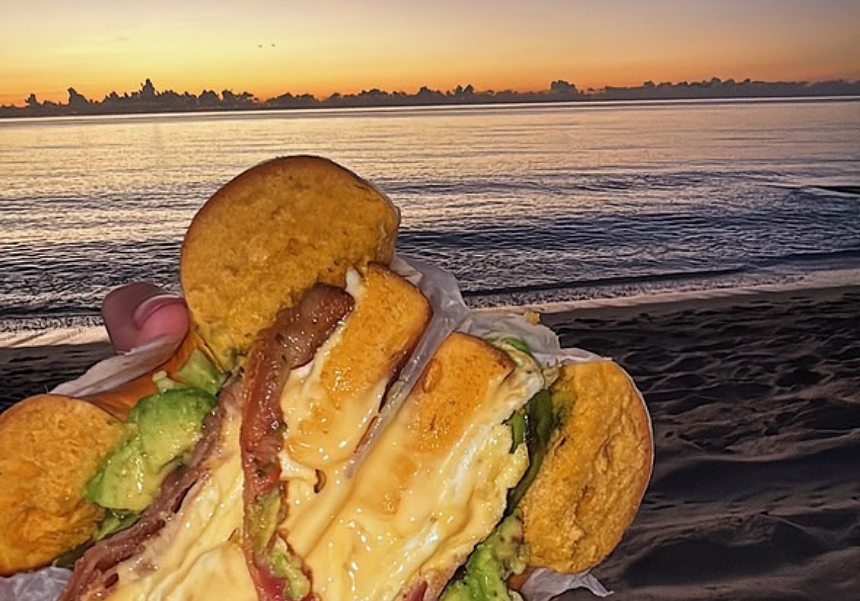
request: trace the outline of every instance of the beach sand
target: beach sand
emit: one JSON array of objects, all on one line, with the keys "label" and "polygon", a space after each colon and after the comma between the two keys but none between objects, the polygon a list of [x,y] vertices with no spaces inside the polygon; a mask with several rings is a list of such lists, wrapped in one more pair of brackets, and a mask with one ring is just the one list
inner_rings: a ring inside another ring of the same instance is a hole
[{"label": "beach sand", "polygon": [[[632,374],[648,403],[654,426],[656,457],[653,478],[639,515],[620,547],[593,573],[611,590],[616,601],[719,599],[806,600],[860,599],[860,288],[852,288],[755,295],[670,304],[554,314],[544,318],[560,335],[565,346],[579,346],[615,359]],[[563,597],[571,600],[591,597],[581,592]]]},{"label": "beach sand", "polygon": [[63,344],[47,346],[0,347],[0,412],[13,403],[28,396],[46,392],[63,382],[74,379],[84,373],[89,366],[111,355],[112,350],[108,341],[84,344]]},{"label": "beach sand", "polygon": [[[614,593],[612,600],[688,600],[699,599],[820,600],[860,599],[860,287],[759,294],[651,305],[582,310],[548,314],[543,320],[560,334],[564,346],[578,346],[615,359],[632,374],[650,406],[657,452],[654,473],[641,512],[619,548],[593,572]],[[87,366],[109,354],[109,346],[102,344],[0,349],[1,400],[14,401],[81,374]],[[595,598],[581,590],[561,597],[568,600]]]}]

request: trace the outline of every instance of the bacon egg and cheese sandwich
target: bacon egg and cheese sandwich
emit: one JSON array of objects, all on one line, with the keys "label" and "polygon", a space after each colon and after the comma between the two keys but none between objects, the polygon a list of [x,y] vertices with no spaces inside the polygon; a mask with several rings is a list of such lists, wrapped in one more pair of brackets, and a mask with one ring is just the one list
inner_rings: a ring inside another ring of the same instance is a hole
[{"label": "bacon egg and cheese sandwich", "polygon": [[89,547],[77,561],[63,600],[228,599],[255,601],[396,601],[519,599],[516,589],[535,568],[563,574],[586,572],[614,550],[635,516],[650,476],[653,450],[649,417],[640,394],[619,365],[599,358],[579,363],[540,347],[545,328],[524,323],[516,332],[471,327],[469,319],[453,318],[425,282],[393,261],[399,213],[382,193],[343,168],[317,157],[290,157],[267,162],[244,173],[216,193],[192,221],[181,252],[182,284],[197,335],[208,358],[229,377],[217,390],[217,401],[203,418],[199,436],[130,524]]}]

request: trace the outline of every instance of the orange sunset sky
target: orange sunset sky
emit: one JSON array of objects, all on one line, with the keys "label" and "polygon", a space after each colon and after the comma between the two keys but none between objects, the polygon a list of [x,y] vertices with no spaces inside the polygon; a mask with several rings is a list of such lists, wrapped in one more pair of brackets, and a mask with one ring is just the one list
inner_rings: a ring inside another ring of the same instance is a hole
[{"label": "orange sunset sky", "polygon": [[96,0],[26,0],[0,0],[0,105],[22,105],[31,92],[41,100],[67,102],[69,86],[91,99],[101,100],[109,91],[128,92],[138,90],[143,79],[151,78],[158,89],[199,93],[202,89],[248,91],[262,100],[287,92],[311,93],[322,99],[335,91],[346,93],[375,88],[413,92],[423,85],[444,90],[471,83],[477,90],[545,90],[553,79],[565,79],[581,88],[638,85],[645,81],[697,81],[713,77],[778,81],[860,80],[860,1],[851,0],[435,0],[431,2],[374,0],[139,0],[132,2]]}]

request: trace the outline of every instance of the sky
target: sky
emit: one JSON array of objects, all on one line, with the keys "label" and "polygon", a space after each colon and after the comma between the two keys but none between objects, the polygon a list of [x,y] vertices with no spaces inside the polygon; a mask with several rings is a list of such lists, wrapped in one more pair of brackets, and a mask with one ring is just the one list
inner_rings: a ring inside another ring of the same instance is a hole
[{"label": "sky", "polygon": [[97,101],[112,91],[133,93],[149,77],[158,90],[199,93],[205,89],[249,92],[263,100],[288,92],[325,98],[334,92],[352,93],[371,88],[412,93],[424,85],[445,91],[470,83],[478,90],[546,91],[551,81],[563,78],[583,90],[608,86],[635,86],[649,80],[656,82],[702,81],[713,77],[773,81],[860,80],[860,0],[353,0],[64,0],[0,0],[0,105],[21,105],[32,92],[41,101],[67,102],[69,86]]}]

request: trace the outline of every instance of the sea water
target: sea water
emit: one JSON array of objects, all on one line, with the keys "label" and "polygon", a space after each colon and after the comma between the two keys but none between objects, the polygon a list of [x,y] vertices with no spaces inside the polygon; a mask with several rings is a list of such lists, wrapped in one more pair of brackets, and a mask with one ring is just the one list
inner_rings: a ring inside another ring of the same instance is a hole
[{"label": "sea water", "polygon": [[679,293],[709,294],[762,286],[803,286],[829,279],[852,283],[860,263],[860,98],[734,101],[630,102],[140,115],[0,120],[0,332],[18,338],[39,332],[98,325],[98,307],[106,292],[127,282],[148,280],[178,291],[178,257],[182,236],[195,212],[218,187],[248,167],[272,157],[300,153],[328,156],[380,186],[402,210],[399,253],[430,261],[455,273],[468,303],[474,306],[562,303],[640,298]]}]

